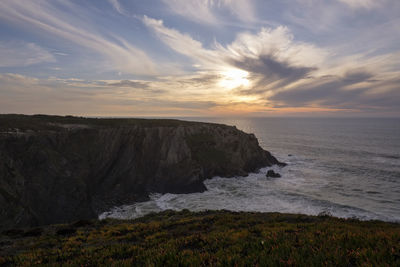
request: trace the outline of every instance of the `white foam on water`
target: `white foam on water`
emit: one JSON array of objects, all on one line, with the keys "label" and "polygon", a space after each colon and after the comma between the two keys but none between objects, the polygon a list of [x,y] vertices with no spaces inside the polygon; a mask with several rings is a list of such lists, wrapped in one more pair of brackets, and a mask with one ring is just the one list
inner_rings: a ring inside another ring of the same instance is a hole
[{"label": "white foam on water", "polygon": [[[259,173],[252,173],[245,177],[237,177],[229,178],[215,177],[204,182],[208,190],[202,193],[180,194],[152,194],[149,201],[114,208],[100,215],[100,219],[108,218],[129,219],[137,218],[153,212],[158,212],[166,210],[180,210],[187,209],[192,211],[219,210],[266,212],[299,213],[311,215],[317,215],[321,213],[327,213],[337,217],[348,218],[357,218],[363,220],[377,219],[387,221],[400,221],[400,216],[388,216],[359,207],[344,203],[338,203],[332,200],[339,198],[324,193],[323,188],[330,184],[326,179],[316,179],[311,177],[320,177],[325,174],[316,168],[309,168],[301,173],[302,166],[296,164],[296,160],[292,161],[290,167],[281,168],[277,166],[261,169]],[[282,178],[267,178],[266,173],[270,168],[281,174]]]}]

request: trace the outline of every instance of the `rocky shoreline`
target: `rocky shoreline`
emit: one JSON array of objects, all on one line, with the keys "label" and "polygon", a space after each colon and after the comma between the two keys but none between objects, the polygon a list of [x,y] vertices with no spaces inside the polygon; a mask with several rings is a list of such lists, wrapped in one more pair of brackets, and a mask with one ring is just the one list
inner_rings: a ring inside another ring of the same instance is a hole
[{"label": "rocky shoreline", "polygon": [[263,167],[281,163],[268,152],[262,149],[254,135],[245,133],[232,126],[174,120],[116,119],[92,119],[86,118],[37,115],[33,116],[19,115],[0,115],[0,228],[9,228],[68,222],[76,220],[96,218],[98,214],[113,206],[146,200],[150,193],[183,193],[200,192],[206,190],[203,181],[214,176],[229,177],[248,174]]}]

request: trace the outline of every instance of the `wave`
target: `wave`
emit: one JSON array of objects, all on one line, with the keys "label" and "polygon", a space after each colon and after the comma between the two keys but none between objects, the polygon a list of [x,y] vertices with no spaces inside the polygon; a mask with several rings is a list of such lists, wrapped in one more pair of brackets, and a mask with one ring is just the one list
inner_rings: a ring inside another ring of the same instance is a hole
[{"label": "wave", "polygon": [[[140,217],[153,212],[158,212],[166,210],[180,210],[187,209],[193,211],[216,210],[244,211],[255,212],[269,212],[298,213],[312,215],[325,214],[329,214],[336,217],[347,218],[356,218],[362,220],[400,221],[400,216],[390,216],[369,210],[362,207],[340,203],[330,200],[323,194],[308,192],[302,188],[309,185],[306,178],[298,178],[298,175],[293,175],[294,168],[285,168],[273,167],[274,171],[283,173],[282,178],[274,179],[268,179],[265,175],[270,168],[261,169],[259,173],[253,173],[246,177],[239,177],[229,178],[215,177],[204,182],[208,190],[202,193],[182,194],[152,194],[149,201],[117,207],[108,212],[101,214],[99,218],[103,219],[109,217],[121,219],[132,219]],[[328,183],[321,183],[320,187],[326,186]],[[310,183],[315,186],[315,182]]]}]

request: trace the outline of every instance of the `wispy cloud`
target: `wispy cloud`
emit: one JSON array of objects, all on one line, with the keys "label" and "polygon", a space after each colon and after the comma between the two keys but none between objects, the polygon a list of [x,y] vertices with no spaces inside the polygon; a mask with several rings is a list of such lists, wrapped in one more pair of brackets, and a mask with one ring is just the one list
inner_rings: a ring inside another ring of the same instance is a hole
[{"label": "wispy cloud", "polygon": [[126,12],[123,8],[118,0],[108,0],[109,2],[116,11],[121,14],[125,14]]},{"label": "wispy cloud", "polygon": [[0,42],[0,56],[1,60],[0,63],[0,67],[22,67],[41,63],[50,62],[55,62],[56,60],[54,56],[49,52],[45,49],[33,43],[17,42]]},{"label": "wispy cloud", "polygon": [[216,51],[210,50],[204,48],[201,42],[193,39],[190,35],[181,33],[177,30],[165,27],[162,20],[158,20],[144,16],[143,19],[144,24],[156,34],[159,39],[163,42],[170,48],[177,52],[195,60],[197,64],[198,63],[209,67],[216,64],[221,64],[223,63],[220,58]]},{"label": "wispy cloud", "polygon": [[257,84],[271,85],[272,83],[286,79],[290,80],[303,78],[325,59],[327,52],[313,45],[301,42],[295,42],[293,36],[286,27],[278,27],[274,29],[267,28],[263,28],[256,34],[246,32],[239,34],[231,44],[224,46],[215,42],[212,49],[205,49],[201,43],[195,40],[190,36],[164,26],[163,21],[145,17],[144,22],[165,44],[178,53],[182,54],[192,59],[197,67],[202,70],[211,70],[222,76],[228,71],[234,69],[242,70],[248,72],[249,79],[253,79],[253,87]]},{"label": "wispy cloud", "polygon": [[[373,57],[355,56],[351,59],[345,56],[339,56],[329,49],[320,48],[312,44],[297,41],[287,27],[263,28],[256,34],[247,32],[240,33],[231,44],[224,46],[216,41],[210,49],[205,49],[204,45],[187,34],[183,34],[176,30],[166,27],[162,21],[145,17],[143,21],[164,43],[172,49],[192,59],[199,70],[199,74],[206,70],[208,74],[212,74],[215,78],[211,80],[209,87],[214,88],[214,94],[218,95],[218,92],[226,92],[221,86],[228,90],[230,98],[217,97],[220,105],[233,105],[234,101],[246,101],[272,108],[297,108],[301,107],[352,110],[365,110],[368,105],[376,109],[385,110],[389,107],[394,109],[393,100],[394,92],[400,89],[397,84],[398,67],[393,54]],[[385,85],[380,81],[384,74]],[[373,101],[380,104],[373,107]],[[385,57],[391,55],[392,61]],[[380,73],[375,73],[378,66]],[[384,96],[389,92],[391,97]]]},{"label": "wispy cloud", "polygon": [[107,83],[111,86],[120,87],[141,88],[142,89],[148,88],[148,84],[142,81],[126,80],[121,80],[119,81]]},{"label": "wispy cloud", "polygon": [[174,13],[184,17],[189,20],[197,22],[204,24],[211,24],[218,25],[224,22],[221,18],[221,11],[227,11],[237,18],[243,22],[251,22],[256,20],[256,14],[254,5],[253,0],[180,0],[162,0],[169,8]]},{"label": "wispy cloud", "polygon": [[385,0],[337,0],[353,8],[362,8],[369,9],[377,7],[381,5]]},{"label": "wispy cloud", "polygon": [[256,8],[254,3],[253,0],[224,0],[223,2],[226,7],[243,22],[253,22],[257,20],[258,19],[256,13]]},{"label": "wispy cloud", "polygon": [[[145,81],[109,80],[100,80],[94,81],[78,79],[61,79],[57,78],[41,79],[15,74],[0,74],[0,83],[3,87],[0,91],[0,113],[46,113],[53,114],[56,109],[58,114],[126,116],[134,114],[138,116],[180,116],[183,112],[187,115],[211,115],[212,109],[219,105],[202,94],[193,94],[193,82],[202,89],[207,87],[207,83],[202,85],[202,81],[195,82],[196,77],[166,77],[161,81],[149,82]],[[166,90],[159,89],[164,87]]]},{"label": "wispy cloud", "polygon": [[[30,77],[19,74],[0,74],[0,112],[53,113],[96,115],[175,115],[266,114],[284,112],[321,112],[356,111],[365,113],[400,114],[400,75],[399,2],[395,0],[331,0],[327,1],[309,0],[284,1],[234,0],[171,0],[151,1],[152,7],[145,1],[104,0],[100,2],[63,0],[1,0],[0,5],[0,31],[4,28],[5,36],[0,43],[0,66],[4,72],[26,73],[26,66],[38,65],[38,72],[33,71]],[[56,77],[43,78],[47,75],[60,75]],[[57,62],[57,66],[48,63]]]},{"label": "wispy cloud", "polygon": [[73,16],[74,13],[79,14],[82,12],[79,7],[66,0],[62,2],[61,7],[59,1],[57,7],[53,1],[37,1],[21,0],[19,1],[5,0],[0,2],[0,18],[8,20],[22,27],[28,27],[65,39],[85,48],[96,52],[109,62],[116,70],[134,74],[153,75],[157,72],[157,68],[153,61],[149,58],[145,52],[121,38],[118,42],[109,40],[95,30],[93,30],[93,26],[79,16]]},{"label": "wispy cloud", "polygon": [[279,61],[289,62],[294,65],[317,65],[323,61],[327,52],[322,49],[310,44],[302,42],[295,42],[294,37],[286,27],[281,26],[274,29],[268,28],[263,28],[256,34],[246,32],[238,34],[236,38],[231,44],[224,46],[215,41],[212,49],[205,49],[201,42],[193,39],[190,35],[181,33],[174,29],[166,27],[162,20],[156,20],[145,16],[143,20],[146,26],[150,28],[167,46],[179,53],[189,57],[201,63],[209,63],[206,65],[219,64],[233,65],[229,61],[247,58],[258,58],[262,56],[272,56]]},{"label": "wispy cloud", "polygon": [[214,24],[219,23],[217,19],[210,8],[213,2],[214,1],[200,0],[189,1],[185,0],[162,0],[170,9],[174,13],[194,21],[209,24]]}]

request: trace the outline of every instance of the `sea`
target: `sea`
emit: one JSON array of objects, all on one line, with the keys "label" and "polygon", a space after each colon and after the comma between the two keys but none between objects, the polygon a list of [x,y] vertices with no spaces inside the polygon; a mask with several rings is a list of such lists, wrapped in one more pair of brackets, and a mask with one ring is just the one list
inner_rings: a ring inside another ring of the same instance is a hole
[{"label": "sea", "polygon": [[[184,118],[188,120],[220,123],[232,125],[245,132],[255,134],[262,148],[269,151],[279,160],[288,164],[285,168],[277,166],[264,168],[245,177],[235,177],[231,178],[215,177],[204,182],[208,190],[202,193],[180,194],[152,194],[149,201],[116,207],[100,215],[100,219],[108,218],[131,219],[143,216],[149,213],[167,210],[180,210],[187,209],[193,211],[218,210],[295,213],[313,215],[327,215],[344,218],[356,218],[362,220],[380,220],[400,223],[400,119],[394,118],[223,118]],[[267,178],[266,173],[270,168],[281,174],[281,178]]]}]

